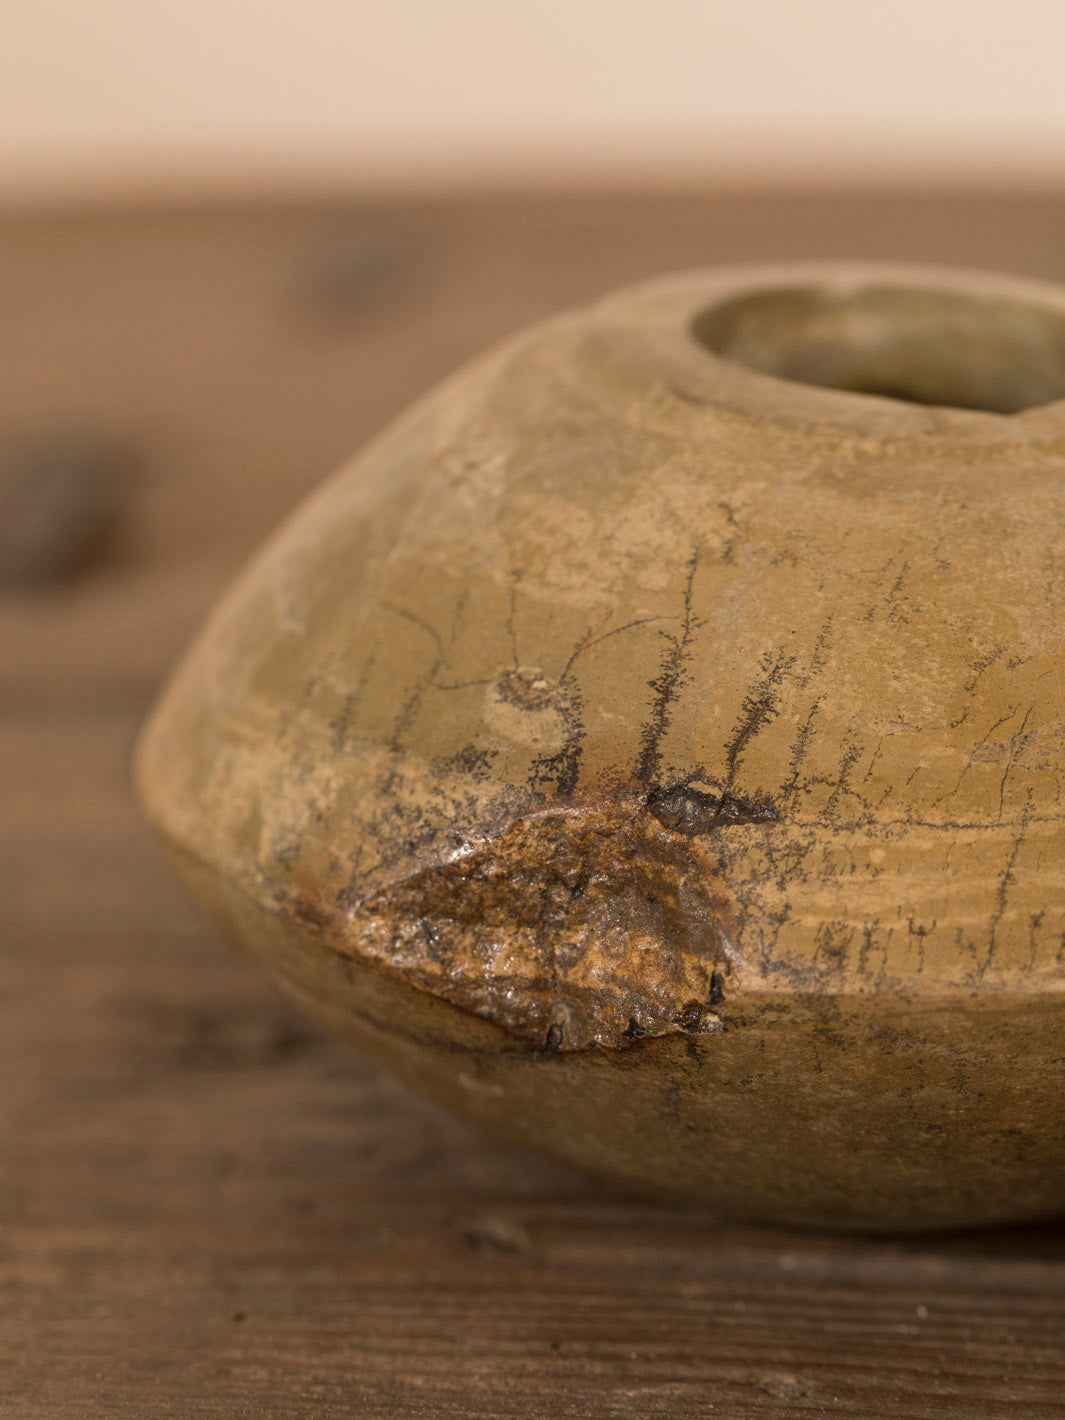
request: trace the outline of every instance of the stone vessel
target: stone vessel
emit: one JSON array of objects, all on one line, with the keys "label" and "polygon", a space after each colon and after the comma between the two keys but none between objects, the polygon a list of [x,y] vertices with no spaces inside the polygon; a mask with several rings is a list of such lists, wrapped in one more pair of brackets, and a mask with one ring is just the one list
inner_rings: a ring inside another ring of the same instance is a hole
[{"label": "stone vessel", "polygon": [[294,514],[220,605],[153,713],[137,750],[137,780],[147,812],[193,892],[302,1000],[416,1085],[502,1132],[638,1191],[702,1201],[736,1217],[845,1226],[957,1225],[1046,1216],[1065,1204],[1065,288],[966,271],[831,264],[695,272],[632,288],[520,334],[432,392]]}]

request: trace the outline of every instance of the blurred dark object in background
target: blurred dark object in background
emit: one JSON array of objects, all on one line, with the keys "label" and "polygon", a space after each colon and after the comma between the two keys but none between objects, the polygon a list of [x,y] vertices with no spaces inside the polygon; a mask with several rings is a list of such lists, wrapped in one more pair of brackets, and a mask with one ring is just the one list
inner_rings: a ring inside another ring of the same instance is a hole
[{"label": "blurred dark object in background", "polygon": [[31,592],[68,582],[114,550],[121,514],[122,496],[134,462],[129,451],[92,437],[44,437],[19,441],[0,462],[0,591]]}]

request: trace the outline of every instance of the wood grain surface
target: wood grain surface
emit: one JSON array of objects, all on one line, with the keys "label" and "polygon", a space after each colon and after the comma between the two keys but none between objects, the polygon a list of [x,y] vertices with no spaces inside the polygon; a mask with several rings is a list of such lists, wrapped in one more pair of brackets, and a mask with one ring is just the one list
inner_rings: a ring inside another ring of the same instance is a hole
[{"label": "wood grain surface", "polygon": [[[723,1417],[1065,1417],[1065,1227],[900,1240],[769,1233],[627,1200],[501,1144],[425,1103],[310,1026],[199,916],[170,878],[133,807],[126,780],[130,740],[159,682],[225,581],[298,497],[432,381],[514,326],[622,282],[672,268],[739,259],[840,255],[942,261],[1065,277],[1065,198],[623,196],[26,216],[0,219],[0,567],[18,567],[0,599],[0,1415],[55,1420],[149,1417]],[[2,511],[9,490],[20,489],[19,516]]]}]

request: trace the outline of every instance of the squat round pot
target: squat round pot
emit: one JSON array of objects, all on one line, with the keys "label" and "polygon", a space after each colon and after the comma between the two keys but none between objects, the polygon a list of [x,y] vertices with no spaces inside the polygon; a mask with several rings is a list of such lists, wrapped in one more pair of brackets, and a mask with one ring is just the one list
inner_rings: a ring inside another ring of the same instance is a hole
[{"label": "squat round pot", "polygon": [[149,816],[194,893],[301,1000],[419,1087],[499,1131],[637,1191],[698,1200],[741,1218],[846,1226],[958,1225],[1044,1216],[1065,1209],[1065,288],[972,272],[829,263],[695,272],[629,289],[516,336],[431,393],[297,511],[224,598],[155,709],[137,748],[137,782]]}]

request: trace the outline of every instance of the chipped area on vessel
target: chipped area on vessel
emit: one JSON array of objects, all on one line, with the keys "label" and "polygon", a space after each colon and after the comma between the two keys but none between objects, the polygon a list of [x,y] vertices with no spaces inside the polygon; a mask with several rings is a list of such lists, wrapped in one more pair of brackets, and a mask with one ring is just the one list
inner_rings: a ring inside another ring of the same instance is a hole
[{"label": "chipped area on vessel", "polygon": [[559,1051],[622,1045],[642,1036],[719,1031],[729,945],[711,877],[688,837],[668,831],[646,808],[641,794],[629,792],[600,803],[546,810],[518,819],[499,834],[367,896],[344,913],[326,911],[305,897],[293,905],[296,916],[326,932],[332,949],[368,957],[461,1008],[495,1022],[515,1037]]}]

